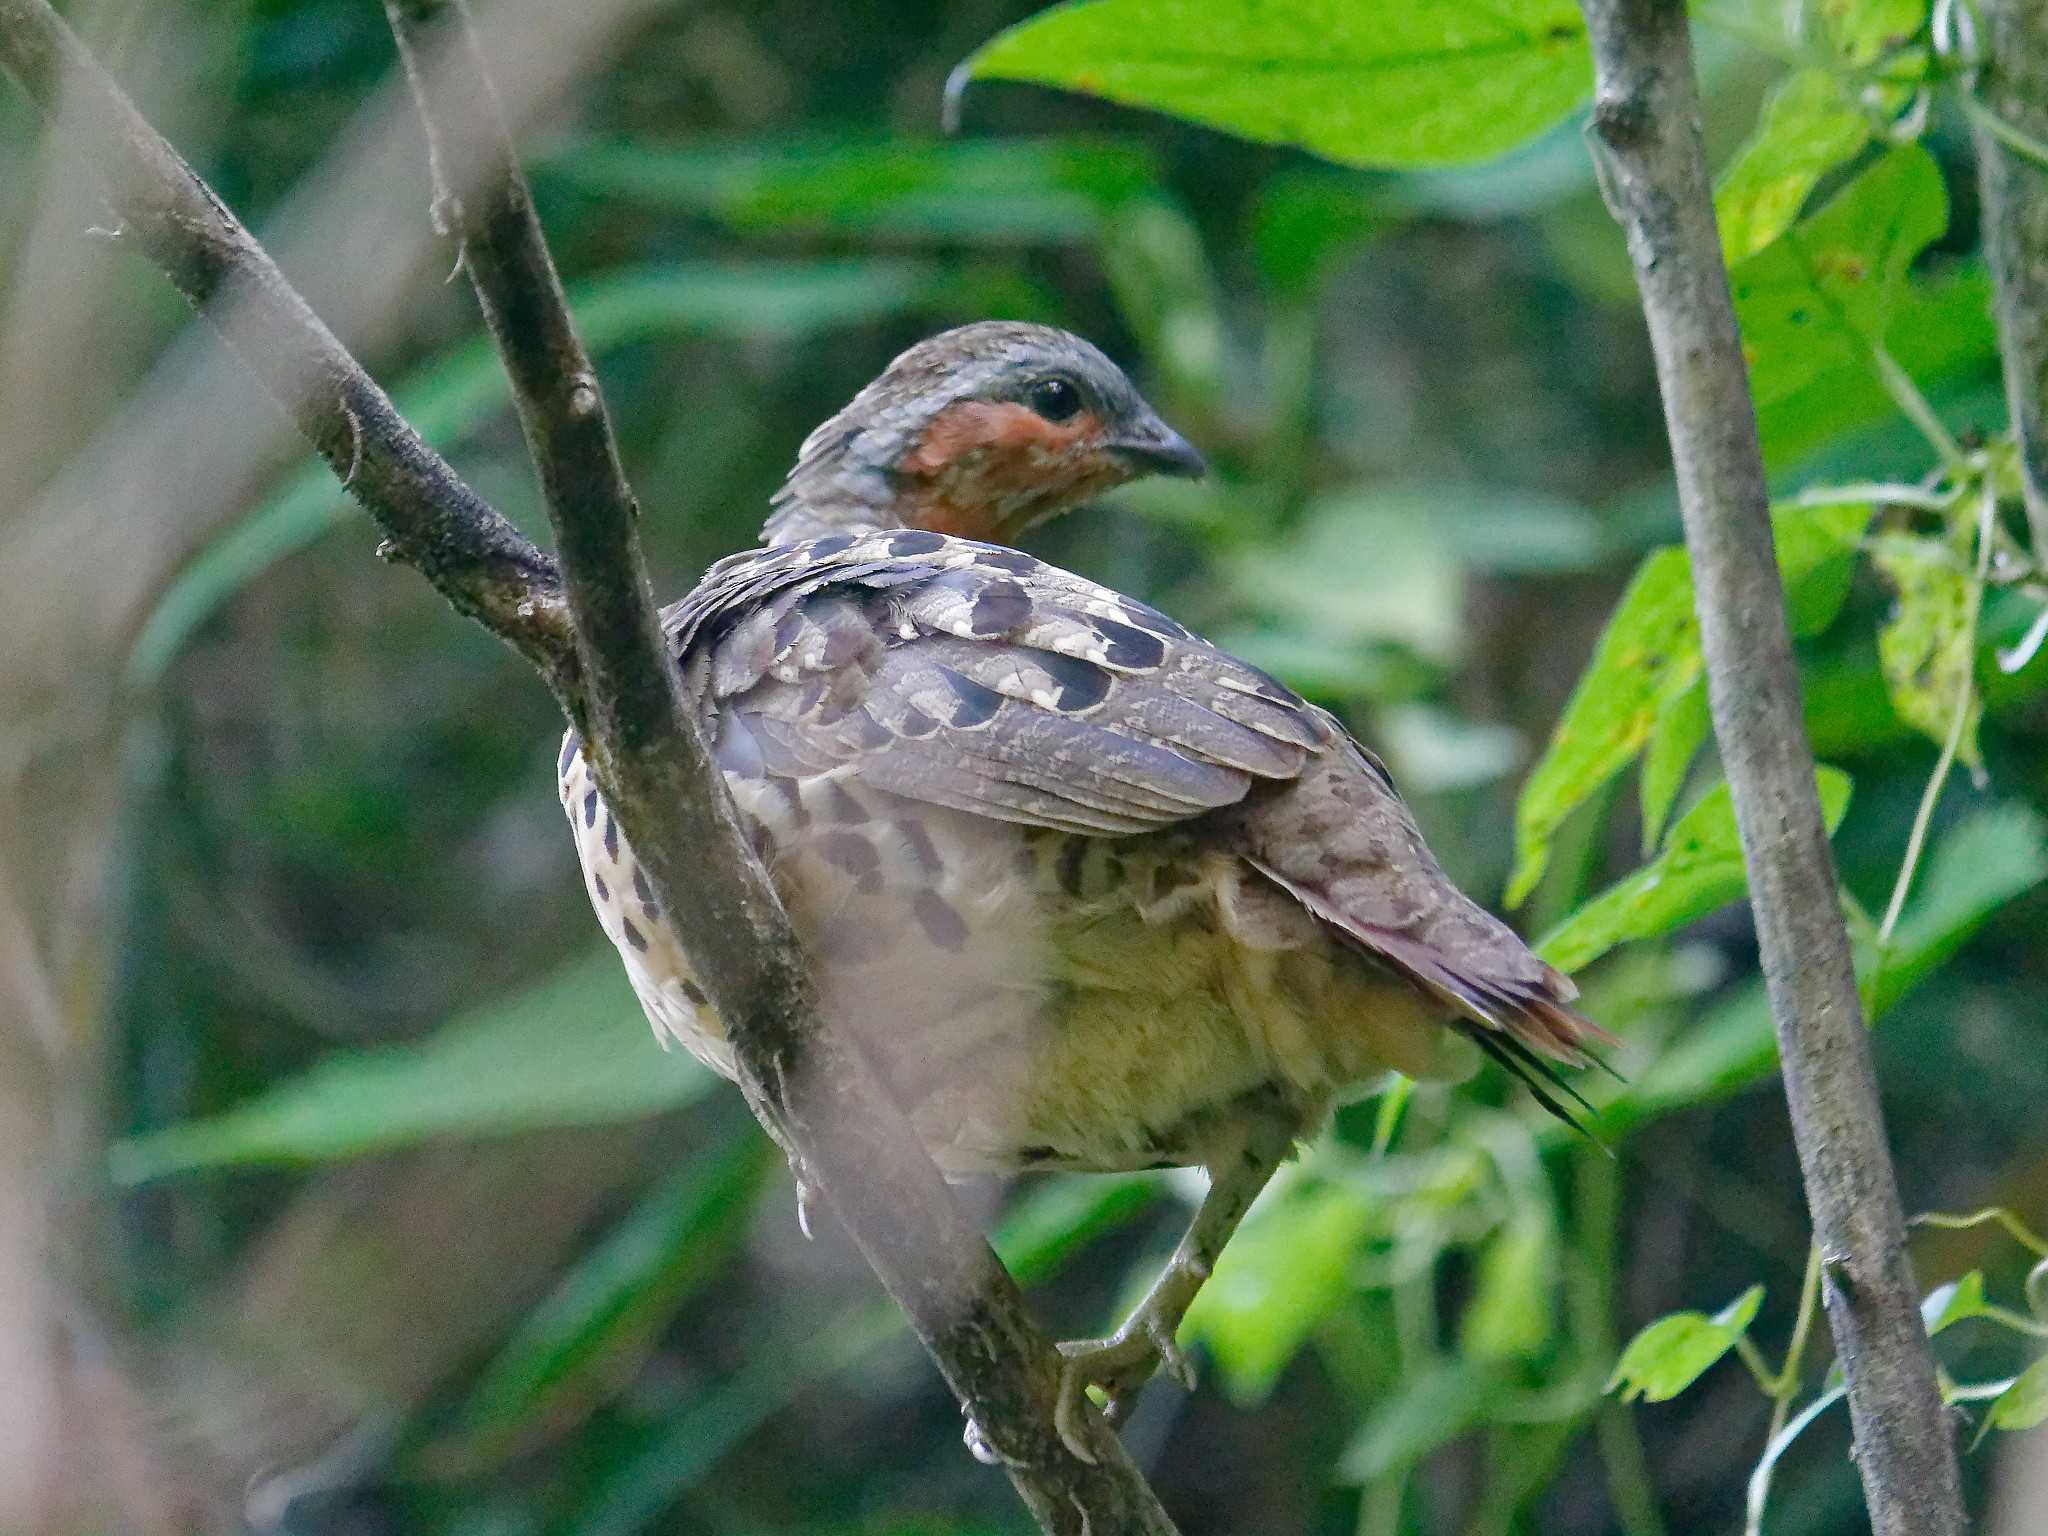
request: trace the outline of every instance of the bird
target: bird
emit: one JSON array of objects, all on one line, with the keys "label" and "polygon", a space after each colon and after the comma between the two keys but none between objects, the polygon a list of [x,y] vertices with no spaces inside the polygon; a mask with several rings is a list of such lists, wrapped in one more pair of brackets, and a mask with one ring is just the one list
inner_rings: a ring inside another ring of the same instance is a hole
[{"label": "bird", "polygon": [[[1047,325],[984,320],[915,344],[804,440],[754,548],[722,559],[660,618],[685,696],[803,946],[825,1019],[868,1051],[943,1175],[1204,1167],[1209,1187],[1160,1277],[1112,1335],[1063,1344],[1057,1430],[1081,1456],[1091,1386],[1114,1424],[1160,1368],[1193,1385],[1175,1336],[1194,1297],[1258,1193],[1337,1105],[1400,1073],[1420,1080],[1464,1077],[1482,1053],[1530,1083],[1543,1103],[1611,1037],[1574,1009],[1575,986],[1445,876],[1383,763],[1329,713],[1147,604],[1044,562],[1016,546],[1028,529],[1115,486],[1148,475],[1200,477],[1205,462],[1095,345]],[[604,799],[573,729],[560,748],[559,787],[592,904],[657,1035],[737,1081],[723,1028]]]}]

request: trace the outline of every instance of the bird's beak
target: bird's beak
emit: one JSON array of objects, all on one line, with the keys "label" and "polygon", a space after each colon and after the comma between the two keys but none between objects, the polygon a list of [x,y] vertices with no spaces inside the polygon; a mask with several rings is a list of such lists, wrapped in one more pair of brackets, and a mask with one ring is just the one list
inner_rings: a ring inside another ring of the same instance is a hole
[{"label": "bird's beak", "polygon": [[1206,474],[1207,466],[1202,456],[1186,439],[1162,422],[1155,419],[1119,437],[1110,444],[1111,451],[1139,474],[1162,474],[1179,478],[1200,479]]}]

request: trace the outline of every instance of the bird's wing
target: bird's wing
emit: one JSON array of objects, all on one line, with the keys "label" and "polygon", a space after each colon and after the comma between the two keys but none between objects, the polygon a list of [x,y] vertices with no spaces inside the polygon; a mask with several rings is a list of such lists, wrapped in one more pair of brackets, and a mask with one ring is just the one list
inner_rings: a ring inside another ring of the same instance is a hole
[{"label": "bird's wing", "polygon": [[916,799],[1061,831],[1118,834],[1158,828],[1241,800],[1255,781],[1293,778],[1332,737],[1329,719],[1261,672],[1222,653],[1155,610],[1015,551],[916,529],[834,537],[728,558],[666,616],[668,633],[728,773],[801,776],[856,762],[863,782]]},{"label": "bird's wing", "polygon": [[1583,1065],[1593,1044],[1613,1044],[1613,1038],[1571,1008],[1577,990],[1568,978],[1537,956],[1508,926],[1469,898],[1441,871],[1410,811],[1378,765],[1342,735],[1283,794],[1255,796],[1223,818],[1220,830],[1250,863],[1363,951],[1407,976],[1478,1027],[1467,1032],[1506,1066],[1529,1081],[1548,1105],[1546,1060]]}]

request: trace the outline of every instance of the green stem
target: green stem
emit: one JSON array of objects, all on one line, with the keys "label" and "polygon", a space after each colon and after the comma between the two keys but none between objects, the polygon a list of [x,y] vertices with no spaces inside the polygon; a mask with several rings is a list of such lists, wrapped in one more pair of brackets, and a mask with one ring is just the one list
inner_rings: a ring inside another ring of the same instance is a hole
[{"label": "green stem", "polygon": [[1908,838],[1907,848],[1878,935],[1879,950],[1888,949],[1924,849],[1932,815],[1957,756],[1976,701],[1974,667],[1979,617],[1995,531],[1996,493],[1988,478],[1981,486],[1977,560],[1966,598],[1964,655],[1967,661],[1959,684],[1954,716],[1935,767],[1924,790]]},{"label": "green stem", "polygon": [[[1620,1165],[1594,1148],[1581,1148],[1573,1160],[1575,1255],[1567,1270],[1567,1298],[1575,1334],[1602,1376],[1616,1349],[1614,1276],[1619,1272],[1617,1240],[1620,1218]],[[1647,1459],[1631,1408],[1614,1397],[1604,1396],[1595,1417],[1595,1429],[1610,1501],[1623,1536],[1666,1536]]]}]

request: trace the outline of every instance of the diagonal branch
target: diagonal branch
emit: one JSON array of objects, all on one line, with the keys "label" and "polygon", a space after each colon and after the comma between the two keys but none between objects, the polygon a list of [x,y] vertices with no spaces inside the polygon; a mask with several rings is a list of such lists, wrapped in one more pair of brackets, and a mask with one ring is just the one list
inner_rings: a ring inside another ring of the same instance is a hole
[{"label": "diagonal branch", "polygon": [[[1114,1437],[1097,1428],[1092,1466],[1068,1453],[1053,1425],[1059,1359],[1030,1321],[1018,1290],[954,1200],[866,1059],[817,1025],[810,981],[773,891],[748,847],[663,655],[638,547],[636,510],[622,476],[594,374],[577,341],[471,35],[459,26],[442,49],[422,50],[417,24],[439,6],[394,0],[393,18],[435,147],[439,210],[453,225],[509,370],[562,551],[562,574],[422,442],[231,213],[145,121],[43,0],[0,0],[0,64],[85,156],[123,228],[224,335],[385,532],[391,553],[419,567],[452,603],[522,651],[543,675],[590,742],[604,784],[725,1019],[751,1091],[915,1327],[1044,1530],[1067,1536],[1172,1536],[1174,1528]],[[471,105],[466,119],[437,110],[447,100]]]},{"label": "diagonal branch", "polygon": [[1583,0],[1598,78],[1589,136],[1610,208],[1627,235],[1653,346],[1690,554],[1715,733],[1732,791],[1813,1232],[1825,1262],[1827,1308],[1849,1394],[1858,1461],[1876,1536],[1958,1536],[1963,1528],[1954,1447],[1917,1306],[1897,1189],[1807,739],[1772,538],[1754,414],[1715,226],[1683,0]]},{"label": "diagonal branch", "polygon": [[419,568],[457,609],[482,623],[528,657],[560,695],[574,685],[570,633],[553,563],[470,488],[424,443],[327,327],[316,317],[244,226],[144,119],[44,0],[0,0],[0,62],[52,126],[70,138],[97,177],[121,228],[218,329],[388,537],[391,554]]},{"label": "diagonal branch", "polygon": [[1029,1318],[1019,1291],[945,1186],[889,1090],[857,1047],[820,1025],[811,981],[793,933],[684,703],[648,597],[633,497],[624,480],[592,365],[580,345],[465,8],[438,0],[385,0],[431,148],[437,214],[454,234],[507,370],[557,538],[586,688],[579,721],[607,796],[724,1022],[750,1100],[845,1227],[914,1328],[1047,1532],[1168,1533],[1173,1527],[1114,1437],[1098,1434],[1092,1467],[1067,1452],[1052,1425],[1059,1360]]}]

